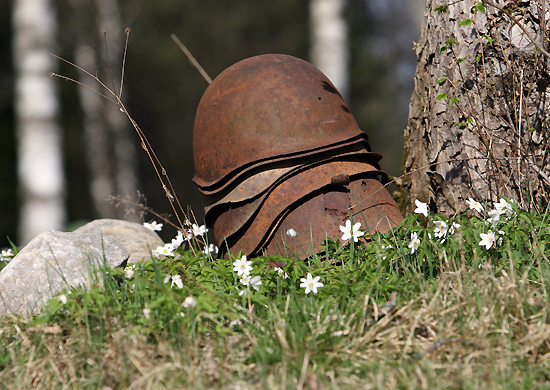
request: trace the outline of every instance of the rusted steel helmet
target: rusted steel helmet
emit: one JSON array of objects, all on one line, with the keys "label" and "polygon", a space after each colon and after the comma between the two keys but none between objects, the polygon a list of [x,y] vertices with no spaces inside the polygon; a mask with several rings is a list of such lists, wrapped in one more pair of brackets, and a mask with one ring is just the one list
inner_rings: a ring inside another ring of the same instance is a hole
[{"label": "rusted steel helmet", "polygon": [[[355,220],[363,221],[363,227],[384,232],[397,225],[402,217],[393,200],[381,183],[388,179],[378,165],[381,155],[371,152],[367,135],[361,131],[346,104],[332,83],[313,65],[291,56],[271,54],[246,59],[228,68],[215,79],[203,95],[196,114],[193,141],[195,168],[196,173],[193,180],[204,196],[206,223],[212,228],[216,242],[225,250],[253,255],[282,253],[281,247],[303,257],[318,249],[326,237],[338,238],[340,225],[353,214]],[[298,236],[286,241],[284,234],[289,227],[298,232]]]},{"label": "rusted steel helmet", "polygon": [[357,138],[365,140],[367,135],[360,130],[347,105],[335,87],[325,75],[310,63],[288,55],[270,54],[253,57],[239,62],[223,71],[206,90],[199,104],[195,118],[193,142],[195,170],[196,174],[193,180],[199,188],[212,187],[231,173],[258,162],[266,163],[274,159],[291,159],[305,154],[318,152],[327,147]]}]

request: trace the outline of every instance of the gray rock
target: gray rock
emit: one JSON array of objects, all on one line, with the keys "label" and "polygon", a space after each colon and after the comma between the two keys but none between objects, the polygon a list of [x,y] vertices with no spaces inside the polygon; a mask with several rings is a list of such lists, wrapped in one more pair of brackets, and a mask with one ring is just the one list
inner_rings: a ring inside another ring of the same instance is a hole
[{"label": "gray rock", "polygon": [[58,294],[61,290],[70,286],[84,285],[88,287],[93,283],[99,282],[101,277],[96,274],[99,267],[108,266],[112,268],[125,266],[130,252],[119,242],[112,239],[95,234],[84,234],[49,231],[41,234],[28,243],[9,263],[0,273],[0,316],[4,316],[10,313],[26,315],[39,313],[47,300]]},{"label": "gray rock", "polygon": [[130,256],[129,263],[134,263],[151,258],[151,251],[164,244],[163,240],[154,232],[137,223],[112,219],[97,219],[75,230],[75,233],[90,233],[99,234],[119,241],[127,247],[130,252]]}]

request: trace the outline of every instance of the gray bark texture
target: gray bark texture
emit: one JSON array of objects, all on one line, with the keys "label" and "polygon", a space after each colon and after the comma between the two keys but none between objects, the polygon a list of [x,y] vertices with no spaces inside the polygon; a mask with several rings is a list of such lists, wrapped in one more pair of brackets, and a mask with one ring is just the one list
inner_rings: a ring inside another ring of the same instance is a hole
[{"label": "gray bark texture", "polygon": [[415,199],[428,202],[432,211],[447,215],[465,211],[468,207],[464,201],[470,197],[480,201],[497,200],[501,197],[515,199],[525,207],[546,205],[550,185],[547,149],[549,134],[550,104],[548,89],[550,78],[548,71],[548,33],[549,7],[545,0],[517,1],[427,0],[424,22],[419,40],[416,45],[417,65],[414,90],[411,101],[408,126],[405,131],[405,155],[403,165],[403,176],[399,183],[403,192],[402,206],[409,212]]},{"label": "gray bark texture", "polygon": [[[98,217],[125,219],[136,221],[140,218],[136,214],[132,214],[112,201],[110,197],[127,198],[135,198],[138,190],[137,163],[136,152],[133,140],[134,134],[124,113],[120,111],[119,107],[90,89],[81,87],[79,93],[83,115],[83,127],[86,145],[86,156],[90,177],[90,192]],[[124,42],[123,29],[120,19],[120,8],[117,0],[95,0],[96,18],[90,18],[88,14],[83,15],[81,10],[88,10],[88,4],[74,3],[74,11],[82,17],[74,20],[79,25],[74,27],[79,36],[75,60],[75,64],[100,78],[116,95],[120,94]],[[102,88],[85,73],[79,72],[79,82],[96,90],[114,100],[116,99]],[[83,29],[80,23],[83,19],[88,23]],[[124,99],[123,93],[120,99]]]},{"label": "gray bark texture", "polygon": [[58,122],[58,99],[55,81],[50,76],[50,72],[54,71],[56,63],[50,54],[55,48],[57,23],[52,2],[48,0],[16,0],[13,5],[13,54],[15,74],[15,111],[18,173],[20,200],[20,211],[18,241],[20,245],[25,244],[41,232],[52,229],[64,229],[66,217],[64,193],[65,189],[65,180],[62,155],[62,131]]},{"label": "gray bark texture", "polygon": [[342,96],[347,100],[349,96],[349,52],[347,24],[344,13],[345,7],[345,0],[310,0],[309,4],[310,8],[310,33],[311,39],[310,58],[311,62],[325,74],[337,88]]}]

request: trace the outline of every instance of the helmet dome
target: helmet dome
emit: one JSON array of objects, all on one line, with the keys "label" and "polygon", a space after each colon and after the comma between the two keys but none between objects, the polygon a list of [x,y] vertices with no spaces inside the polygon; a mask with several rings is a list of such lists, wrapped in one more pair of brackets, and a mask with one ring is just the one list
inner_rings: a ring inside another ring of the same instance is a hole
[{"label": "helmet dome", "polygon": [[347,105],[335,87],[323,73],[308,62],[288,55],[268,54],[245,59],[224,70],[211,84],[204,93],[197,110],[194,127],[193,143],[195,172],[194,182],[200,187],[212,186],[231,173],[237,172],[254,163],[285,157],[291,158],[295,154],[318,150],[359,136],[364,141],[367,135],[360,130]]}]

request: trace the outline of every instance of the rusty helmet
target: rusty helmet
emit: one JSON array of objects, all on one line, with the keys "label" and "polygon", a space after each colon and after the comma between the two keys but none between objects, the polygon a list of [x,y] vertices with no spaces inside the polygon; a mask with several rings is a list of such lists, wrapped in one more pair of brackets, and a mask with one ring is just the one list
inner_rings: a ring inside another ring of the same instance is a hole
[{"label": "rusty helmet", "polygon": [[331,82],[322,72],[308,62],[288,55],[268,54],[245,59],[224,70],[208,87],[199,104],[195,118],[193,144],[195,172],[194,182],[201,190],[214,191],[227,176],[245,170],[253,165],[266,164],[275,160],[296,159],[343,143],[368,142],[366,134],[359,128],[345,101]]},{"label": "rusty helmet", "polygon": [[[377,163],[382,157],[371,151],[366,133],[361,131],[342,97],[326,76],[311,64],[291,56],[276,54],[269,54],[246,59],[228,68],[215,79],[205,92],[199,104],[195,120],[193,143],[195,170],[194,182],[204,196],[206,224],[212,228],[216,242],[226,251],[241,252],[251,255],[281,253],[281,247],[303,257],[318,249],[326,236],[335,238],[343,221],[351,215],[362,219],[368,230],[384,232],[397,225],[402,217],[395,203],[382,184],[388,178]],[[284,243],[287,227],[292,227],[306,242],[295,238]]]}]

